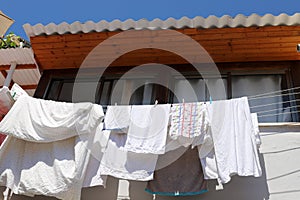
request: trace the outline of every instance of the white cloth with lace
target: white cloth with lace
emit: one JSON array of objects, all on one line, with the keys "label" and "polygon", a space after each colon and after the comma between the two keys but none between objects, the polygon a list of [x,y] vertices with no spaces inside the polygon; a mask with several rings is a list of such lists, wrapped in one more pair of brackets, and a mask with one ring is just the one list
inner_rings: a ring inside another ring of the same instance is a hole
[{"label": "white cloth with lace", "polygon": [[204,142],[204,138],[208,130],[209,125],[209,121],[206,104],[201,102],[196,102],[194,103],[189,103],[173,104],[171,108],[170,119],[170,126],[169,135],[172,139],[176,140],[184,146],[186,147],[190,145],[194,146],[198,146]]}]

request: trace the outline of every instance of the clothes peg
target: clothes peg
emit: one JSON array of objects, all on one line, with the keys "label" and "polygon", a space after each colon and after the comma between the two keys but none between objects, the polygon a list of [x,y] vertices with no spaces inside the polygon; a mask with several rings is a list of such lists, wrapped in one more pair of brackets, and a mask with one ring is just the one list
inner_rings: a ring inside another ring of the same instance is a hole
[{"label": "clothes peg", "polygon": [[155,100],[155,105],[153,106],[157,106],[158,104],[158,100]]},{"label": "clothes peg", "polygon": [[117,106],[117,102],[115,102],[115,106]]},{"label": "clothes peg", "polygon": [[210,95],[210,104],[212,104],[212,97]]},{"label": "clothes peg", "polygon": [[12,96],[12,98],[14,98],[16,94],[16,92],[14,92]]},{"label": "clothes peg", "polygon": [[182,100],[183,105],[185,102],[184,97]]},{"label": "clothes peg", "polygon": [[156,195],[154,193],[153,195],[153,200],[157,199],[156,198]]}]

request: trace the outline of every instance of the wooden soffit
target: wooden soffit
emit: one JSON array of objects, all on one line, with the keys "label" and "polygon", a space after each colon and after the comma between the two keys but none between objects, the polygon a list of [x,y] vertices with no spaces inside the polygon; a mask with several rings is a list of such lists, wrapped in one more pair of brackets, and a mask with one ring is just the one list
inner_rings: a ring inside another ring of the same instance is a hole
[{"label": "wooden soffit", "polygon": [[[192,28],[176,30],[190,37],[199,43],[209,54],[215,63],[238,62],[271,61],[293,61],[300,60],[300,55],[296,49],[297,44],[300,43],[300,26],[267,26],[263,27],[224,28],[206,29],[196,29]],[[56,69],[79,68],[86,57],[97,45],[116,34],[120,33],[120,31],[106,32],[56,35],[40,36],[35,36],[30,38],[35,57],[41,70]],[[178,55],[170,52],[152,48],[138,49],[120,56],[118,51],[102,56],[108,59],[118,57],[110,66],[135,66],[147,63],[178,64],[184,64],[189,62]],[[176,37],[171,35],[163,38],[159,37],[159,42],[171,44],[175,47],[179,48],[193,56],[199,56],[199,52],[194,52],[194,50],[187,47]],[[132,41],[125,38],[111,45],[132,45]],[[157,33],[164,30],[154,30],[151,40],[155,41]],[[136,30],[137,34],[142,33]]]}]

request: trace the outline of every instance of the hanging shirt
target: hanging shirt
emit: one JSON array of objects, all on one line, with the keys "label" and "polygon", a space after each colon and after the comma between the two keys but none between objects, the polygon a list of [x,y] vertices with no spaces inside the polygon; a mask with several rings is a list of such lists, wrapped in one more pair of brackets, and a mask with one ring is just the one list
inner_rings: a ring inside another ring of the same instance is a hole
[{"label": "hanging shirt", "polygon": [[100,125],[104,114],[101,106],[90,103],[78,103],[78,104],[58,102],[32,98],[28,96],[20,96],[11,109],[0,123],[0,132],[9,135],[0,149],[0,185],[10,188],[14,194],[18,194],[30,196],[39,195],[52,196],[60,199],[73,200],[79,200],[84,182],[88,183],[88,180],[84,180],[91,153],[90,148],[93,145],[94,137]]},{"label": "hanging shirt", "polygon": [[131,115],[131,120],[130,125],[128,131],[128,136],[125,144],[124,149],[131,152],[149,154],[147,153],[156,154],[163,154],[165,153],[168,128],[169,117],[170,111],[170,104],[163,105],[142,105],[132,106]]},{"label": "hanging shirt", "polygon": [[262,173],[255,141],[255,132],[252,121],[248,101],[246,97],[220,101],[214,101],[212,105],[209,105],[208,110],[211,124],[211,133],[214,144],[213,150],[205,156],[203,154],[201,160],[203,168],[206,172],[206,178],[210,179],[210,178],[214,179],[217,175],[221,183],[226,183],[230,181],[232,175],[260,177]]},{"label": "hanging shirt", "polygon": [[[162,195],[167,196],[185,196],[196,195],[201,194],[207,192],[207,183],[204,179],[204,177],[200,163],[197,148],[191,149],[192,148],[185,149],[184,147],[185,151],[180,157],[172,156],[176,160],[173,160],[166,166],[155,171],[154,174],[154,179],[148,182],[146,189],[146,191],[152,194]],[[166,155],[161,155],[159,158],[158,164],[161,162],[165,163],[167,159],[164,157],[168,154],[172,154],[172,152],[168,152]]]}]

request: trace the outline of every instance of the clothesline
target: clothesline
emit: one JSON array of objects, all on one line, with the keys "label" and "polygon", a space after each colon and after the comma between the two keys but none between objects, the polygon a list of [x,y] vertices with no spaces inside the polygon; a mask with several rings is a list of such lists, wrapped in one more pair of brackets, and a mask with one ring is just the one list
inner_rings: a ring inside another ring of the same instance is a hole
[{"label": "clothesline", "polygon": [[282,112],[274,114],[259,115],[258,114],[258,118],[269,117],[281,115],[286,114],[291,114],[300,113],[300,111],[293,111],[289,112]]},{"label": "clothesline", "polygon": [[291,88],[282,90],[279,90],[271,92],[263,93],[255,95],[249,96],[247,97],[251,99],[252,98],[263,96],[273,94],[277,94],[275,93],[290,91],[300,89],[300,87],[295,87]]},{"label": "clothesline", "polygon": [[[284,104],[288,103],[292,103],[293,101],[293,103],[300,102],[300,99],[296,99],[292,100],[284,101],[280,101],[273,103],[266,104],[251,106],[249,107],[251,110],[259,108],[267,107],[272,106]],[[258,114],[262,113],[266,113],[274,111],[278,111],[284,109],[296,108],[300,107],[300,106],[291,106],[287,107],[283,107],[274,109],[264,109],[266,110],[261,109],[260,111],[254,113],[258,113]],[[158,103],[157,99],[154,104],[155,105],[159,104]],[[116,104],[114,104],[114,106],[119,106]],[[285,114],[288,114],[286,111]],[[207,102],[205,103],[209,103],[211,102]],[[106,110],[106,108],[103,109]],[[184,101],[183,103],[185,103]],[[106,107],[105,105],[104,107]],[[278,115],[280,115],[279,113]]]},{"label": "clothesline", "polygon": [[300,94],[300,92],[292,92],[294,93],[280,94],[269,96],[264,96],[253,98],[248,98],[248,101],[256,100],[261,99],[271,98],[278,97],[288,96],[298,94]]},{"label": "clothesline", "polygon": [[266,113],[274,111],[277,111],[285,109],[296,108],[300,107],[300,105],[296,105],[296,106],[285,107],[274,109],[269,110],[265,111],[256,112],[257,114]]},{"label": "clothesline", "polygon": [[300,101],[300,99],[293,99],[295,100],[283,101],[279,101],[274,103],[266,104],[258,105],[254,106],[250,106],[250,109],[255,108],[265,107],[274,105],[283,104],[287,103],[296,102]]}]

